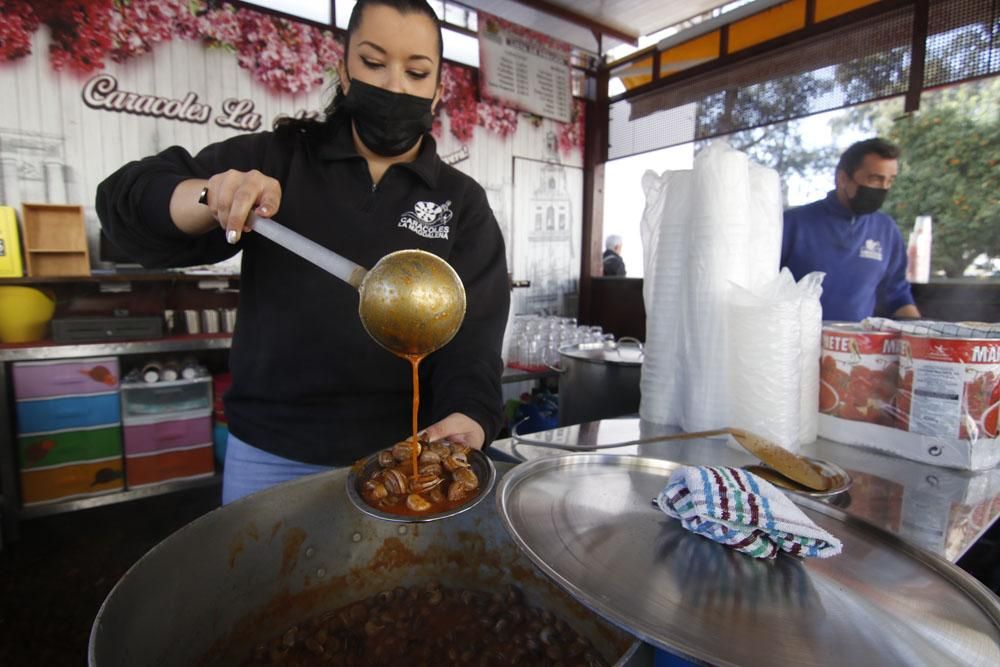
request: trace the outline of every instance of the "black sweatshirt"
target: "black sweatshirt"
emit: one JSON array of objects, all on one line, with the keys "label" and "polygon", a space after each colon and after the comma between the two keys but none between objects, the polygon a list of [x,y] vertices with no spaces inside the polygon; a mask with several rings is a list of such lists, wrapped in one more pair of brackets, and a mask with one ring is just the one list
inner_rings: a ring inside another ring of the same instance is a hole
[{"label": "black sweatshirt", "polygon": [[354,288],[257,234],[245,233],[235,247],[226,243],[221,227],[197,238],[178,230],[169,217],[169,201],[177,184],[188,178],[205,178],[228,169],[261,171],[281,182],[282,198],[275,221],[369,269],[389,252],[413,247],[429,251],[447,260],[462,278],[467,294],[467,316],[454,339],[421,363],[421,429],[456,411],[472,418],[483,427],[488,444],[500,429],[502,413],[500,348],[510,300],[503,238],[481,185],[438,159],[434,139],[427,134],[415,162],[390,166],[376,188],[364,160],[354,149],[349,122],[336,120],[321,129],[269,132],[239,136],[207,147],[194,157],[178,146],[124,166],[98,186],[96,208],[106,233],[114,243],[148,267],[177,267],[217,262],[243,250],[238,320],[230,356],[233,385],[224,398],[230,431],[243,441],[280,456],[314,464],[345,465],[410,435],[412,386],[409,362],[382,349],[364,331],[358,313],[358,293]]}]

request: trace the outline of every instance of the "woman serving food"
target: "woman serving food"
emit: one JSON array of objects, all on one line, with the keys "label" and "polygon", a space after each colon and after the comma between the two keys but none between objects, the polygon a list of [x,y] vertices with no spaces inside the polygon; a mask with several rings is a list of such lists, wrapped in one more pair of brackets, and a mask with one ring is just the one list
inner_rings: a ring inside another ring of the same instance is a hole
[{"label": "woman serving food", "polygon": [[322,121],[282,119],[272,131],[235,137],[206,147],[194,157],[178,146],[122,167],[98,187],[97,210],[110,240],[148,267],[173,267],[217,262],[243,250],[239,314],[230,357],[233,385],[224,399],[230,432],[224,471],[223,503],[302,475],[348,464],[410,436],[411,372],[408,362],[384,350],[367,335],[357,315],[357,293],[353,288],[247,228],[250,213],[269,218],[365,267],[391,252],[417,247],[445,259],[460,275],[468,299],[463,326],[448,345],[427,357],[420,365],[421,407],[419,418],[427,441],[445,440],[479,450],[492,440],[502,423],[500,347],[509,304],[504,242],[481,185],[441,161],[429,131],[441,93],[441,31],[433,10],[423,1],[360,0],[350,17],[344,60],[338,64],[340,83]]}]

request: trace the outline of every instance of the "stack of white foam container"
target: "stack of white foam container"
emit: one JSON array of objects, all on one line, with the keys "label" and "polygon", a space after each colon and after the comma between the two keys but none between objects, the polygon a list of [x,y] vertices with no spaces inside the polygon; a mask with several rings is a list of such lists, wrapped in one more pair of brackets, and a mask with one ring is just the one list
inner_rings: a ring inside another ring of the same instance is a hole
[{"label": "stack of white foam container", "polygon": [[818,389],[820,275],[796,285],[790,275],[779,276],[782,225],[780,187],[776,172],[751,163],[745,154],[717,141],[697,155],[692,171],[647,172],[642,181],[648,199],[642,223],[646,282],[644,294],[647,315],[646,352],[642,372],[640,417],[655,423],[676,425],[688,432],[731,426],[749,429],[794,450],[804,439],[815,440],[815,417]]}]

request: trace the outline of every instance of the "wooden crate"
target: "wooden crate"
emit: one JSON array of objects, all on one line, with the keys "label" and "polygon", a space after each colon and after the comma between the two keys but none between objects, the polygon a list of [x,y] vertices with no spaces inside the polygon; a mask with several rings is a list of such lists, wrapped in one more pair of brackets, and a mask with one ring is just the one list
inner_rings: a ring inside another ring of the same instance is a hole
[{"label": "wooden crate", "polygon": [[40,204],[23,203],[22,208],[22,223],[24,234],[25,260],[28,276],[90,276],[90,263],[84,221],[83,207],[76,205]]}]

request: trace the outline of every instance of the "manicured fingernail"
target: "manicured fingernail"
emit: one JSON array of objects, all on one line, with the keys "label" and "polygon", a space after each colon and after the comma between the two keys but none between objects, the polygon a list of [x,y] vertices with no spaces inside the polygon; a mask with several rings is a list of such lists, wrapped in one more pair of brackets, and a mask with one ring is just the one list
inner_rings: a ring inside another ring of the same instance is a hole
[{"label": "manicured fingernail", "polygon": [[229,229],[231,230],[227,230],[226,235],[227,242],[230,244],[235,244],[239,241],[239,236],[238,231],[234,229]]},{"label": "manicured fingernail", "polygon": [[266,207],[262,206],[257,209],[257,213],[261,216],[267,217],[268,213],[268,209]]}]

